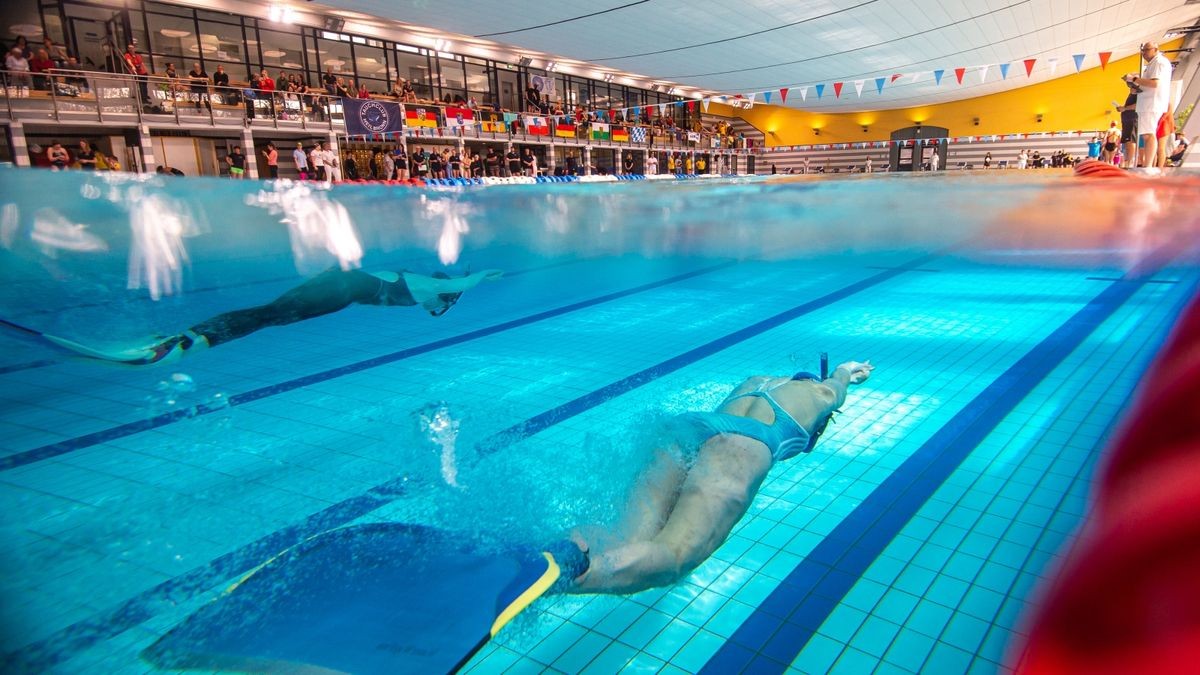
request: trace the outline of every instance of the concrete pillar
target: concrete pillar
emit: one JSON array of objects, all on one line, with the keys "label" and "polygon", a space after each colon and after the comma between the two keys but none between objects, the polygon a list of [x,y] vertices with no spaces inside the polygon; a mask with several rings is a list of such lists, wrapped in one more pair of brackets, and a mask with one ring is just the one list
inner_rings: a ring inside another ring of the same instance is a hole
[{"label": "concrete pillar", "polygon": [[[154,172],[156,168],[157,162],[155,157],[151,133],[148,125],[142,125],[138,127],[139,135],[139,144],[141,151],[142,166],[140,167],[140,171],[147,172]],[[135,167],[128,167],[132,172]]]},{"label": "concrete pillar", "polygon": [[643,174],[648,174],[649,164],[650,151],[647,149],[643,149]]},{"label": "concrete pillar", "polygon": [[591,155],[592,149],[590,145],[584,146],[583,157],[583,175],[591,175],[592,159]]},{"label": "concrete pillar", "polygon": [[29,153],[25,134],[23,128],[23,123],[19,121],[12,121],[9,126],[11,138],[11,148],[13,155],[14,164],[19,167],[27,167],[31,166],[31,159]]},{"label": "concrete pillar", "polygon": [[245,178],[250,179],[259,179],[259,172],[257,162],[257,153],[255,148],[253,136],[251,128],[247,127],[242,129],[242,139],[241,143],[244,154],[246,158],[246,173]]}]

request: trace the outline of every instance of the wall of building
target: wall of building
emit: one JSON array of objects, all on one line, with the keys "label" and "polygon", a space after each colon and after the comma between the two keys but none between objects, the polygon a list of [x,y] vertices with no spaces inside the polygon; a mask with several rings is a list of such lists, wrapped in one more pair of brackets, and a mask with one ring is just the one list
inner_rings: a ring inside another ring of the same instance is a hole
[{"label": "wall of building", "polygon": [[[708,113],[741,117],[765,134],[767,146],[859,142],[889,139],[892,130],[910,126],[915,122],[949,128],[951,136],[983,135],[1107,129],[1112,121],[1120,121],[1111,101],[1123,103],[1128,90],[1120,78],[1122,74],[1139,71],[1139,55],[1108,62],[1104,70],[1098,66],[1049,81],[994,94],[941,104],[888,110],[841,113],[821,113],[817,104],[806,110],[758,103],[752,109],[737,109],[718,103],[710,103]],[[1009,79],[1025,77],[1022,64],[1018,60],[1010,68]],[[940,86],[957,87],[953,74],[949,73]],[[1163,49],[1176,49],[1183,41],[1178,40],[1162,45]],[[1059,64],[1059,69],[1072,70],[1073,64],[1068,60]],[[998,68],[992,68],[988,77],[999,77]],[[869,104],[869,95],[864,93],[863,104]]]}]

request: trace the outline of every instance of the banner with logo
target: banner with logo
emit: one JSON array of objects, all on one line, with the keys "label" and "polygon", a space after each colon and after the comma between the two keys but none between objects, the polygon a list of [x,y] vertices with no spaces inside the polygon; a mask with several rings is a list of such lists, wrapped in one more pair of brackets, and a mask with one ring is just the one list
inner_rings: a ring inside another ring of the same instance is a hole
[{"label": "banner with logo", "polygon": [[[407,107],[405,111],[405,125],[411,127],[434,128],[438,127],[437,108],[413,107]],[[354,99],[343,99],[347,101]]]},{"label": "banner with logo", "polygon": [[402,119],[400,105],[396,103],[366,99],[357,99],[347,98],[342,100],[347,134],[353,136],[400,132],[402,128]]},{"label": "banner with logo", "polygon": [[461,128],[470,127],[474,125],[474,111],[468,108],[452,107],[445,107],[444,112],[447,127],[456,129]]}]

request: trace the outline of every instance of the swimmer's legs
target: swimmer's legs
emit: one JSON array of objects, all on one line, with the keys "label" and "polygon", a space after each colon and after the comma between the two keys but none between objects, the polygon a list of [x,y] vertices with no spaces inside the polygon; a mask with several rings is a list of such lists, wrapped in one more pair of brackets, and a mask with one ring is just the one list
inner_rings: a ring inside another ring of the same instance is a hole
[{"label": "swimmer's legs", "polygon": [[334,269],[323,272],[288,291],[272,302],[265,305],[224,313],[191,327],[191,332],[206,338],[209,345],[213,346],[239,338],[266,327],[285,325],[335,312],[355,303],[372,303],[378,295],[381,283],[379,278],[356,270],[346,271]]}]

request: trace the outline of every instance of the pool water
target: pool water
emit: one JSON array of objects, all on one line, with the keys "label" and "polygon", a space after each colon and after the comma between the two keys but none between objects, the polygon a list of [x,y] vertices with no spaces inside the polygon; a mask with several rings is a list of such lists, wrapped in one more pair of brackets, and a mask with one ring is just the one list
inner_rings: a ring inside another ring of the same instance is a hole
[{"label": "pool water", "polygon": [[[451,529],[484,542],[547,541],[578,525],[613,525],[647,455],[645,430],[665,414],[715,407],[745,376],[815,370],[819,353],[875,363],[813,452],[774,466],[747,515],[715,554],[679,584],[627,596],[553,596],[536,602],[479,652],[464,672],[998,672],[1087,509],[1089,487],[1104,447],[1151,359],[1200,281],[1193,178],[1089,184],[1064,174],[869,177],[837,180],[724,179],[431,191],[373,187],[334,188],[194,179],[163,180],[6,171],[0,183],[0,320],[93,345],[129,344],[152,334],[173,334],[214,314],[264,303],[329,266],[459,272],[497,267],[506,275],[467,292],[453,310],[436,320],[417,308],[362,306],[255,334],[166,364],[135,369],[72,356],[9,325],[0,330],[0,505],[5,546],[0,556],[0,650],[16,672],[150,672],[138,653],[246,572],[303,538],[354,522],[411,522]],[[431,414],[453,423],[432,429]]]}]

